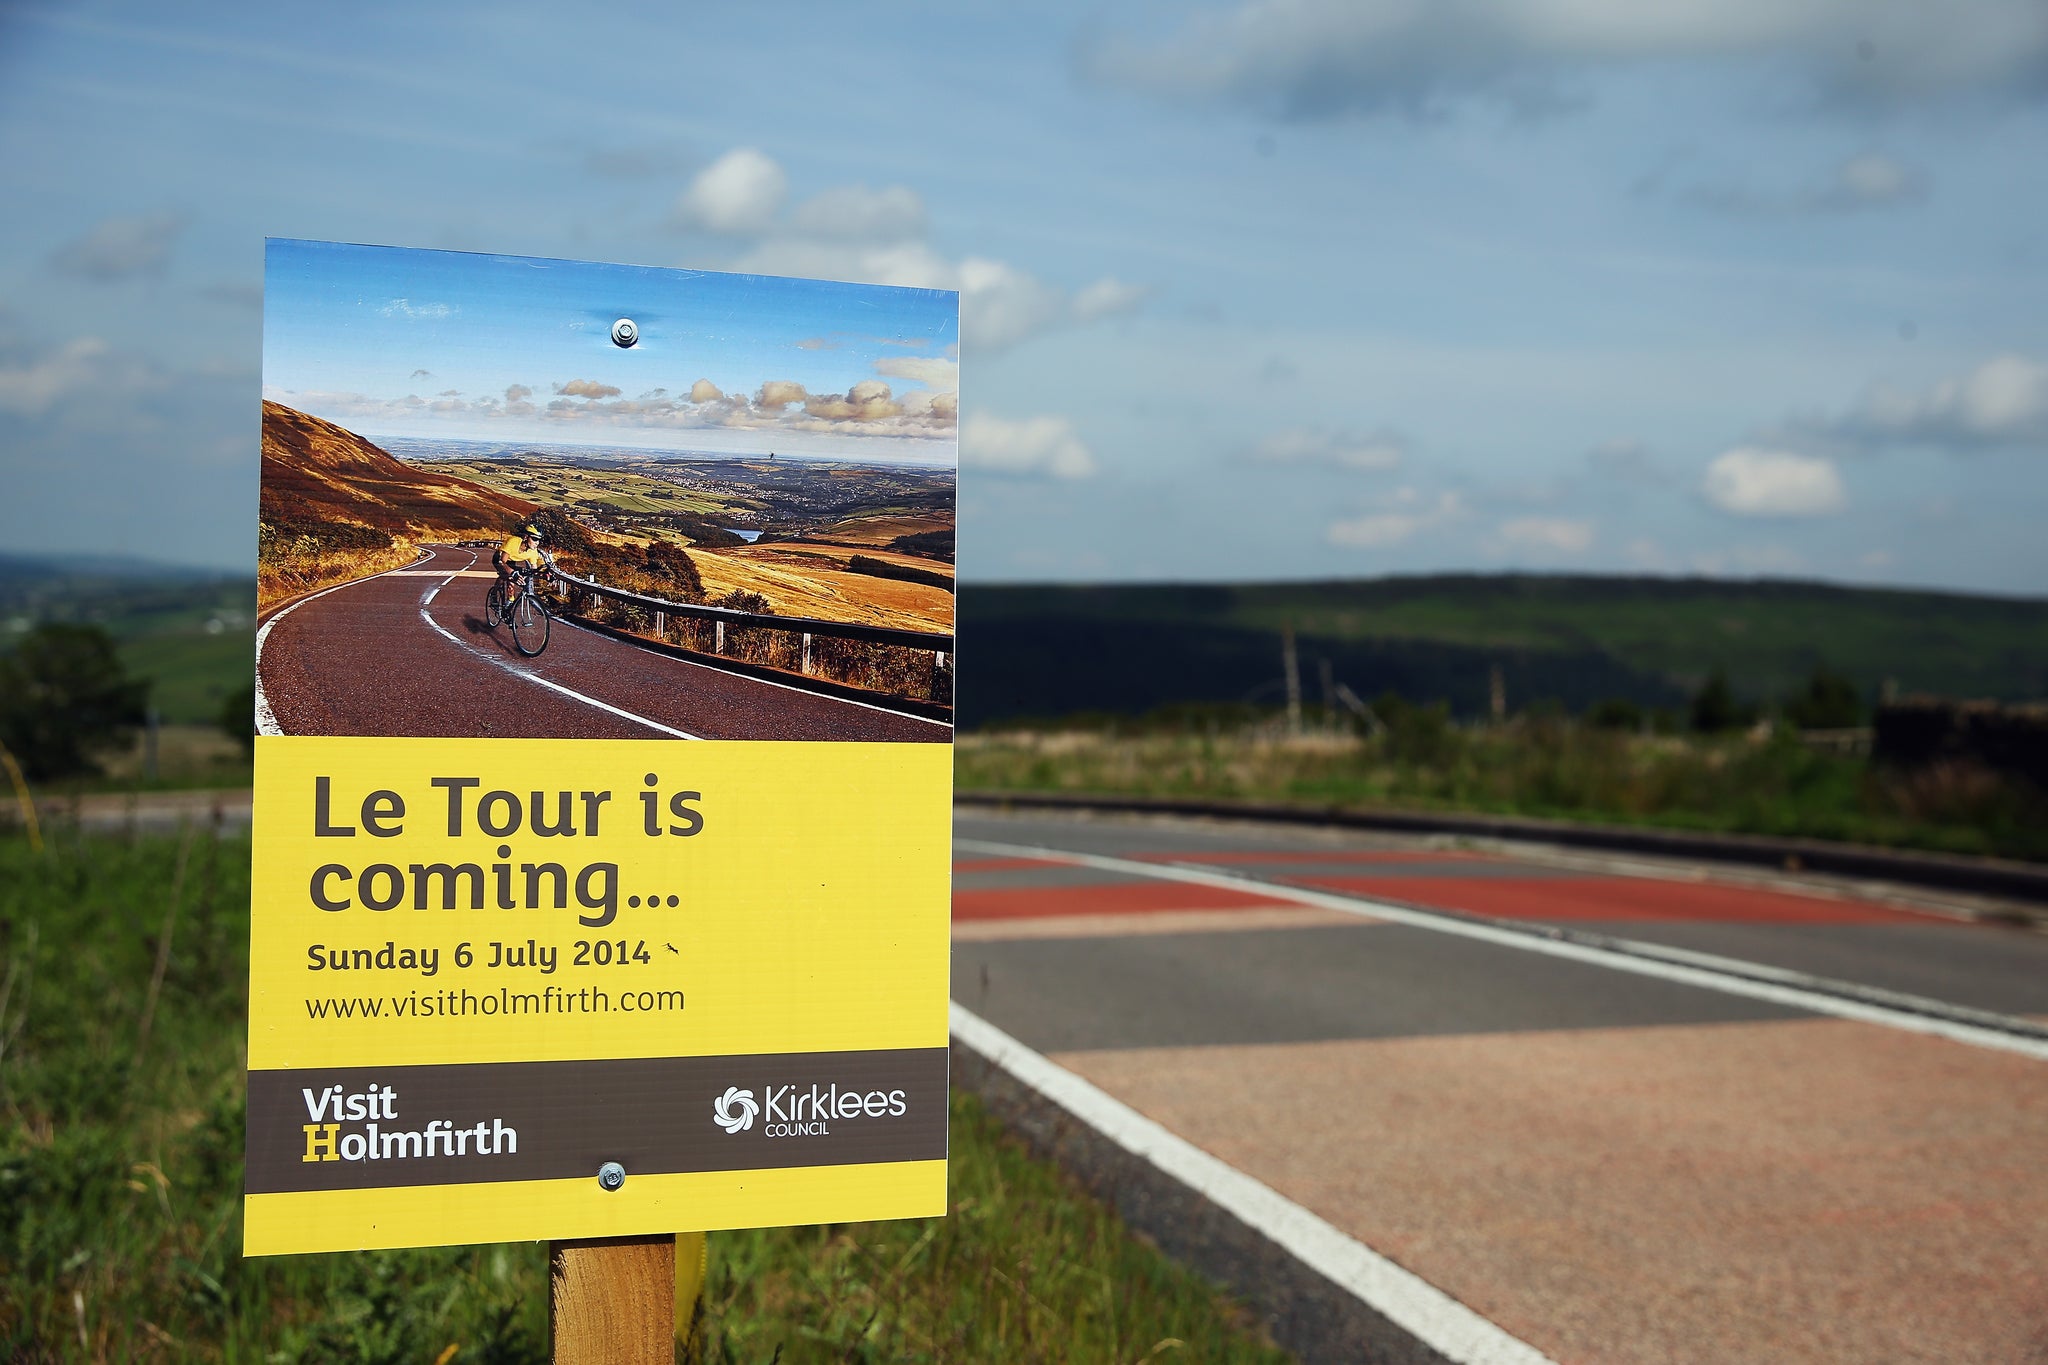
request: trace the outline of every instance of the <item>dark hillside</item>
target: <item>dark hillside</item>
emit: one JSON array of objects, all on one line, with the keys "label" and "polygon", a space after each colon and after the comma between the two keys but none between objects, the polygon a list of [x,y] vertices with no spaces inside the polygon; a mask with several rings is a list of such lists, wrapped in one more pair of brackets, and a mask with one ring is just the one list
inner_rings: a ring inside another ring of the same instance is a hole
[{"label": "dark hillside", "polygon": [[[1578,710],[1608,695],[1668,706],[1720,667],[1742,696],[1773,699],[1796,689],[1822,664],[1848,676],[1869,697],[1890,680],[1899,691],[2020,700],[2048,696],[2048,601],[1775,581],[1515,575],[1447,576],[1243,585],[961,586],[962,723],[1090,709],[1125,711],[1185,700],[1229,700],[1280,675],[1279,633],[1290,621],[1300,634],[1305,695],[1317,698],[1316,657],[1330,657],[1338,679],[1367,697],[1390,685],[1416,699],[1446,698],[1462,714],[1484,709],[1489,666],[1502,666],[1511,707],[1550,697]],[[1067,702],[1090,689],[1104,700]],[[1243,661],[1224,668],[1218,655]]]}]

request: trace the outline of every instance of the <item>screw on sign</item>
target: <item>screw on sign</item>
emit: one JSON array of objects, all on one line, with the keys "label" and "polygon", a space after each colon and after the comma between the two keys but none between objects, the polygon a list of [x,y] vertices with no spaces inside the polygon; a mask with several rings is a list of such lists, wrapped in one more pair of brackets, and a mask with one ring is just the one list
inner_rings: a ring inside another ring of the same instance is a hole
[{"label": "screw on sign", "polygon": [[621,318],[613,323],[611,334],[614,344],[621,348],[631,348],[637,344],[639,334],[637,325],[631,318]]}]

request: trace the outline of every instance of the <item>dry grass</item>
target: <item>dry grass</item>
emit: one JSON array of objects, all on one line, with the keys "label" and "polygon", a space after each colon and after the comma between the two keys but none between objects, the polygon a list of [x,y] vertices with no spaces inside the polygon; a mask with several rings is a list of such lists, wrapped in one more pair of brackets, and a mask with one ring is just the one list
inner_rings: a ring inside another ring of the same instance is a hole
[{"label": "dry grass", "polygon": [[417,557],[420,549],[412,538],[399,535],[388,548],[377,550],[336,549],[321,547],[309,540],[297,547],[284,547],[259,559],[257,581],[258,612],[262,612],[294,596],[402,566]]},{"label": "dry grass", "polygon": [[[795,547],[769,546],[756,551],[692,549],[692,554],[710,600],[735,591],[758,593],[767,599],[776,613],[949,634],[953,628],[954,597],[936,586],[880,578],[822,566],[817,560],[832,561],[830,554],[792,553]],[[896,557],[926,569],[943,568],[913,557]],[[841,563],[856,551],[840,551]]]}]

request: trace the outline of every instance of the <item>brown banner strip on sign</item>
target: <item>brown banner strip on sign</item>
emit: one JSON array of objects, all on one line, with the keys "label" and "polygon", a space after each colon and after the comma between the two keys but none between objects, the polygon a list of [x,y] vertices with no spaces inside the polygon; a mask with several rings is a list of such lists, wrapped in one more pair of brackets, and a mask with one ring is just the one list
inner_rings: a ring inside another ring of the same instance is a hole
[{"label": "brown banner strip on sign", "polygon": [[938,1049],[385,1067],[332,1067],[250,1072],[245,1186],[248,1194],[587,1177],[612,1160],[633,1174],[766,1169],[938,1159],[946,1157],[947,1049]]}]

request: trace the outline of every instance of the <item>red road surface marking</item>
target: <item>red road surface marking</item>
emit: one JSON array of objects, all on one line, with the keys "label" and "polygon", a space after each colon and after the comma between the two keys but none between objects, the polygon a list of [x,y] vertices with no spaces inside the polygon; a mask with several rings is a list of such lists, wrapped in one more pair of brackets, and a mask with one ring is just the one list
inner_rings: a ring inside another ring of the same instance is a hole
[{"label": "red road surface marking", "polygon": [[1925,917],[1865,903],[1824,899],[1759,888],[1632,878],[1463,879],[1439,877],[1365,877],[1289,877],[1292,883],[1478,914],[1494,918],[1538,921],[1685,920],[1779,924],[1924,923]]},{"label": "red road surface marking", "polygon": [[1232,910],[1264,906],[1297,909],[1296,903],[1231,889],[1158,882],[1133,882],[1101,885],[1048,888],[1010,888],[955,891],[953,898],[953,920],[983,920],[1195,910]]},{"label": "red road surface marking", "polygon": [[1502,860],[1492,855],[1460,850],[1440,850],[1417,847],[1409,850],[1246,850],[1195,852],[1164,852],[1119,854],[1132,860],[1157,863],[1225,864],[1292,863],[1296,864],[1385,863],[1408,864],[1464,861],[1477,862],[1496,862]]}]

